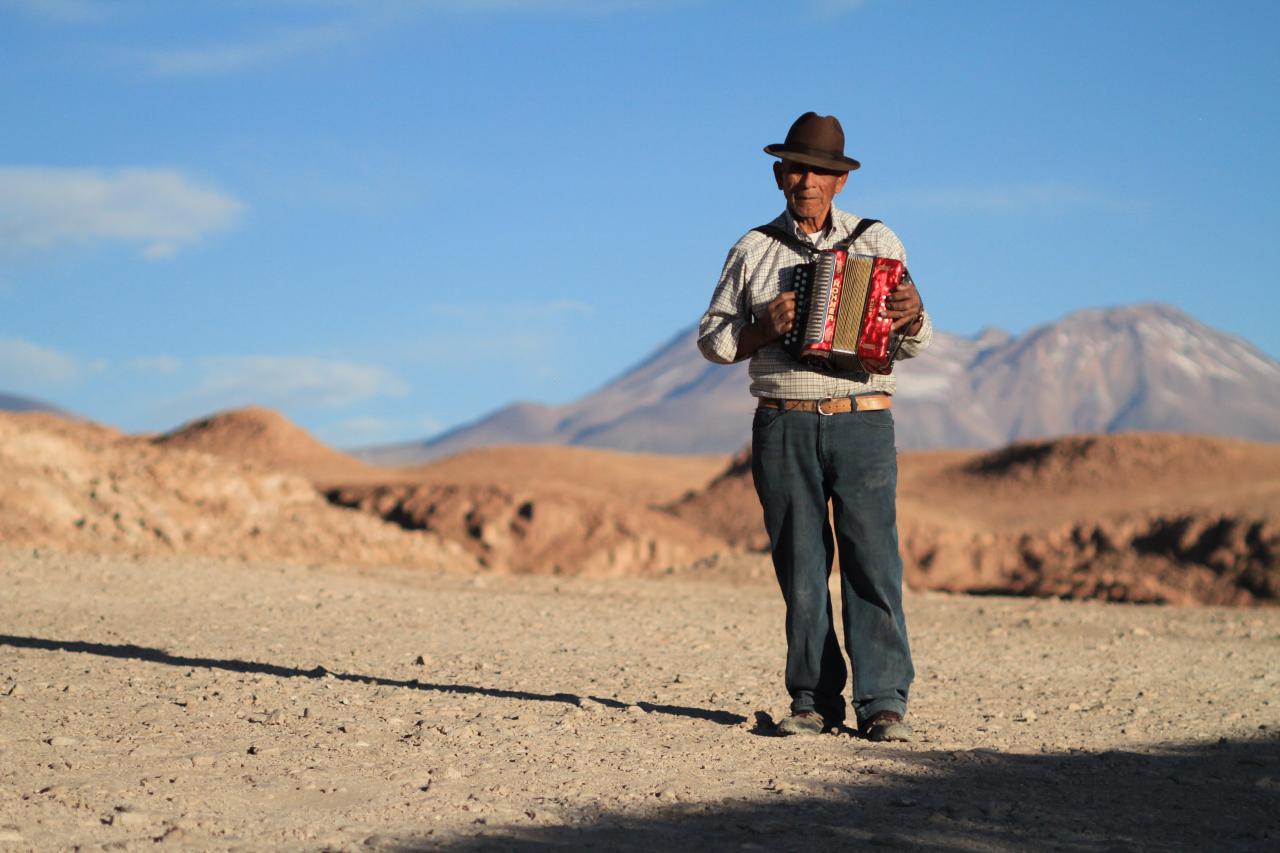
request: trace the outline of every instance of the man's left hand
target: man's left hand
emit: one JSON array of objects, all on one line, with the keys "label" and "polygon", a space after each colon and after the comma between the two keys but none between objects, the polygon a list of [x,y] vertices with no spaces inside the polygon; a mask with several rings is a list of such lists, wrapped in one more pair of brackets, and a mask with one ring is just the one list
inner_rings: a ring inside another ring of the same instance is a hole
[{"label": "man's left hand", "polygon": [[914,283],[906,277],[886,299],[886,309],[883,315],[893,319],[893,331],[901,331],[910,336],[918,333],[922,324],[923,303]]}]

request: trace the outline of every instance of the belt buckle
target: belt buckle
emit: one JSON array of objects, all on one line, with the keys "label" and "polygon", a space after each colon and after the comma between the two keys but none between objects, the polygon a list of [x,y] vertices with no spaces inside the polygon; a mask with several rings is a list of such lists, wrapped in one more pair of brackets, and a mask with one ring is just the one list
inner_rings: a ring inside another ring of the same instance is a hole
[{"label": "belt buckle", "polygon": [[827,398],[823,398],[817,401],[816,408],[817,413],[823,416],[832,416],[836,413],[824,411],[823,404],[836,398],[828,397]]}]

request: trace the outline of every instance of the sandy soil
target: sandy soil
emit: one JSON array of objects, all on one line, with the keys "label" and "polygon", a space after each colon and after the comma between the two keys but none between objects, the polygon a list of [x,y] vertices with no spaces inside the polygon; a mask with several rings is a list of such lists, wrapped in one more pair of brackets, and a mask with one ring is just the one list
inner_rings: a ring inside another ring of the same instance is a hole
[{"label": "sandy soil", "polygon": [[508,577],[398,569],[357,569],[182,557],[72,556],[8,548],[0,556],[0,846],[13,849],[226,849],[847,849],[1274,850],[1280,837],[1280,610],[1162,607],[914,593],[907,600],[919,673],[911,717],[919,739],[913,744],[871,744],[848,733],[785,740],[772,736],[771,719],[783,713],[781,603],[772,585],[702,581],[690,573],[656,579]]}]

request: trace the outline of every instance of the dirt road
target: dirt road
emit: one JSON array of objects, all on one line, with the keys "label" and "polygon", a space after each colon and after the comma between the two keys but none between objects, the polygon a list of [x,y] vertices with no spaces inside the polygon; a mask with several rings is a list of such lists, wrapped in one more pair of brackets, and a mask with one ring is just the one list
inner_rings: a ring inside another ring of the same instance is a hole
[{"label": "dirt road", "polygon": [[1280,840],[1280,610],[1182,609],[914,593],[907,601],[918,675],[910,717],[918,736],[912,744],[870,744],[847,732],[811,738],[774,738],[769,718],[783,714],[781,604],[771,585],[690,579],[520,578],[181,559],[103,558],[0,550],[0,849],[150,849],[154,844],[203,849],[846,849],[867,846],[937,850],[1275,849]]}]

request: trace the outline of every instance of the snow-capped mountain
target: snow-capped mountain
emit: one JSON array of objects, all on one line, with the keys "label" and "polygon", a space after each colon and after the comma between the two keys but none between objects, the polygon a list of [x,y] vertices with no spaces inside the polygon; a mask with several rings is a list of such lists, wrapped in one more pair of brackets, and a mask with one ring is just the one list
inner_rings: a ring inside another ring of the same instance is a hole
[{"label": "snow-capped mountain", "polygon": [[[936,331],[933,344],[923,356],[899,363],[895,414],[900,448],[991,447],[1022,439],[1071,433],[1146,430],[1211,433],[1264,440],[1280,440],[1280,365],[1240,338],[1213,329],[1166,305],[1140,305],[1084,310],[1016,337],[994,329],[969,338]],[[358,454],[370,461],[411,462],[486,444],[552,443],[669,453],[732,452],[747,442],[753,400],[749,395],[745,363],[726,367],[705,362],[695,348],[695,329],[684,329],[649,357],[597,391],[573,403],[555,407],[531,403],[514,404],[429,441],[370,449]]]}]

